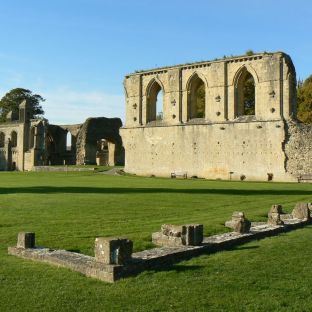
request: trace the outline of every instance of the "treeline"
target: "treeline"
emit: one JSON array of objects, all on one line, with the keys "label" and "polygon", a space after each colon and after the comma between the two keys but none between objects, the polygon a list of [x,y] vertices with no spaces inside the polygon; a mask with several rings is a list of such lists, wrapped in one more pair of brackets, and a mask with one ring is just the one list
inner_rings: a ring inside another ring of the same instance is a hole
[{"label": "treeline", "polygon": [[312,123],[312,75],[309,77],[303,82],[299,80],[297,87],[297,116],[298,120],[304,123]]}]

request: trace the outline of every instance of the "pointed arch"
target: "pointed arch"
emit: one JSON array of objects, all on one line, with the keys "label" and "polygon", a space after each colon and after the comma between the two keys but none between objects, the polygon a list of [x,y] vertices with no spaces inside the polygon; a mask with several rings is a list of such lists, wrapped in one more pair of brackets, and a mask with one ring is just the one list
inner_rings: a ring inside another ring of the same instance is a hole
[{"label": "pointed arch", "polygon": [[254,70],[249,66],[244,65],[238,70],[234,76],[233,84],[234,86],[234,99],[235,117],[250,115],[255,115],[256,109],[256,86],[258,83],[258,78]]},{"label": "pointed arch", "polygon": [[190,85],[195,78],[197,77],[201,79],[204,83],[206,88],[208,88],[208,82],[205,76],[199,72],[195,71],[196,72],[193,72],[191,76],[188,79],[186,85],[186,90],[189,90],[190,89]]},{"label": "pointed arch", "polygon": [[245,64],[244,64],[237,70],[234,76],[232,81],[232,85],[236,86],[237,82],[238,82],[239,78],[242,74],[243,72],[247,70],[252,76],[255,82],[255,84],[258,84],[259,82],[259,78],[256,71],[254,69],[251,65]]},{"label": "pointed arch", "polygon": [[186,85],[188,97],[187,102],[187,112],[188,120],[198,118],[205,118],[206,104],[206,97],[207,83],[206,78],[196,72],[194,72],[189,79]]},{"label": "pointed arch", "polygon": [[148,97],[151,91],[151,87],[152,88],[154,83],[157,83],[161,88],[164,93],[165,91],[165,89],[163,84],[161,80],[156,76],[157,77],[153,77],[149,82],[146,88],[145,92],[145,96],[147,96]]},{"label": "pointed arch", "polygon": [[163,85],[160,80],[156,77],[151,80],[148,85],[146,89],[146,97],[147,101],[146,114],[146,118],[147,122],[149,122],[163,119],[163,101],[164,89]]},{"label": "pointed arch", "polygon": [[17,138],[17,133],[16,131],[12,131],[11,134],[11,146],[13,147],[17,147],[17,142],[18,136]]}]

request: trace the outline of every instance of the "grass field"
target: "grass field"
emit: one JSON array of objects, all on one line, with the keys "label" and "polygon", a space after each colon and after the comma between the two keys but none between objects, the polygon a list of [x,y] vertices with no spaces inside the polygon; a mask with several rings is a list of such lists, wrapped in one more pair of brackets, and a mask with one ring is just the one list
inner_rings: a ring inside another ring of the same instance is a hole
[{"label": "grass field", "polygon": [[0,311],[289,311],[312,311],[311,287],[312,283],[312,226],[285,234],[246,244],[231,250],[203,256],[186,261],[165,270],[151,271],[111,284],[84,277],[78,273],[44,264],[37,263],[7,255],[7,246],[15,245],[18,231],[35,231],[38,245],[77,251],[93,256],[94,237],[121,235],[133,240],[136,251],[151,247],[151,233],[158,230],[162,223],[203,223],[206,235],[224,231],[224,222],[230,218],[233,211],[243,210],[250,220],[264,221],[271,204],[282,203],[285,211],[290,211],[297,201],[312,201],[312,184],[230,182],[195,180],[177,180],[123,176],[117,177],[90,172],[64,173],[2,173],[0,178]]}]

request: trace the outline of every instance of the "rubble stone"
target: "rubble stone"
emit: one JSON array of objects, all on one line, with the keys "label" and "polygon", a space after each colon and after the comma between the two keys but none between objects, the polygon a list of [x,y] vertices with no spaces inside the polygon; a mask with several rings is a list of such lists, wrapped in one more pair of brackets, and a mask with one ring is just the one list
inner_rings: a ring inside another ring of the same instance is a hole
[{"label": "rubble stone", "polygon": [[310,204],[308,203],[297,203],[295,206],[295,207],[292,212],[292,216],[295,218],[303,220],[309,220],[311,219],[310,214],[310,208],[309,210]]},{"label": "rubble stone", "polygon": [[203,225],[201,224],[174,225],[169,224],[163,224],[161,227],[161,231],[152,234],[152,240],[156,245],[165,246],[183,246],[181,245],[190,246],[197,246],[201,244],[203,239]]},{"label": "rubble stone", "polygon": [[245,216],[243,212],[234,212],[232,215],[232,220],[228,221],[225,222],[225,226],[229,228],[232,228],[234,232],[241,233],[248,233],[250,229],[251,225],[251,222],[245,218]]},{"label": "rubble stone", "polygon": [[275,225],[281,225],[285,223],[281,220],[281,214],[283,214],[282,207],[283,206],[278,204],[276,205],[272,205],[272,206],[268,214],[268,224]]}]

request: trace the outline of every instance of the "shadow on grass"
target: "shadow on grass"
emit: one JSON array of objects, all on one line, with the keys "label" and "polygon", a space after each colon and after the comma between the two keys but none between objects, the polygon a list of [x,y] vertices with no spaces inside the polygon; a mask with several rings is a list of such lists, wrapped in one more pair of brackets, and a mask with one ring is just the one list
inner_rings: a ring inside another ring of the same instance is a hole
[{"label": "shadow on grass", "polygon": [[64,194],[71,193],[108,194],[155,194],[159,193],[178,194],[205,194],[249,196],[260,195],[312,195],[312,191],[306,190],[293,190],[255,189],[198,189],[154,188],[123,188],[115,187],[117,188],[107,187],[74,187],[68,186],[64,187],[44,186],[37,186],[33,187],[16,187],[0,188],[0,194],[13,194],[24,193],[45,194],[62,193]]},{"label": "shadow on grass", "polygon": [[80,249],[66,249],[66,251],[71,252],[77,253],[81,253]]},{"label": "shadow on grass", "polygon": [[258,246],[234,246],[228,249],[229,250],[240,250],[238,251],[244,250],[257,249],[260,247]]},{"label": "shadow on grass", "polygon": [[179,273],[179,272],[194,271],[202,269],[205,266],[195,265],[178,265],[174,264],[172,265],[168,265],[168,267],[159,267],[147,269],[144,272],[152,274],[155,272],[168,272],[173,271]]}]

